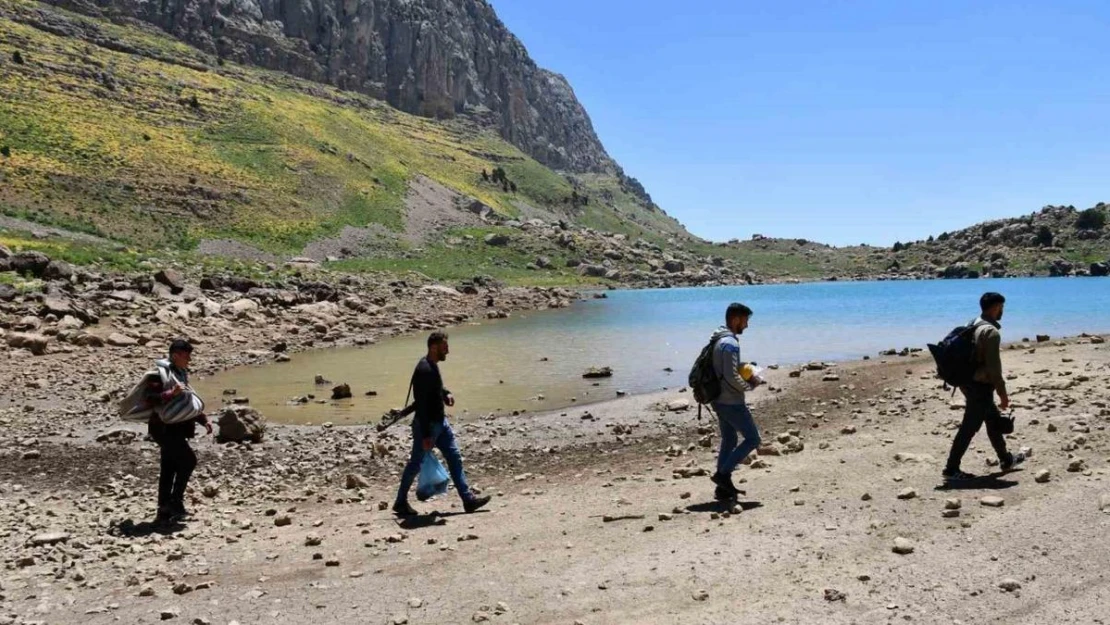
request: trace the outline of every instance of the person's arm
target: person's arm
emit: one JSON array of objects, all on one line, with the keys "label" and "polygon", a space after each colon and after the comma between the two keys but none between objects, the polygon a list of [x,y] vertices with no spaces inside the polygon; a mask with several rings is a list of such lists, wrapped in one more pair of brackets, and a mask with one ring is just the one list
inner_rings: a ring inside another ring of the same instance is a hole
[{"label": "person's arm", "polygon": [[981,336],[983,355],[983,367],[987,382],[992,386],[1004,403],[1008,404],[1008,396],[1005,379],[1002,368],[1000,352],[1001,335],[995,330],[991,328],[984,331]]},{"label": "person's arm", "polygon": [[441,402],[440,391],[436,382],[434,373],[428,365],[422,363],[416,367],[413,377],[413,408],[415,412],[415,421],[419,435],[425,442],[431,438],[432,426],[429,420],[429,408],[435,402]]},{"label": "person's arm", "polygon": [[738,343],[735,339],[721,339],[722,365],[723,369],[722,374],[722,380],[737,392],[743,393],[748,384],[739,376],[739,368],[741,364],[740,355],[740,351]]}]

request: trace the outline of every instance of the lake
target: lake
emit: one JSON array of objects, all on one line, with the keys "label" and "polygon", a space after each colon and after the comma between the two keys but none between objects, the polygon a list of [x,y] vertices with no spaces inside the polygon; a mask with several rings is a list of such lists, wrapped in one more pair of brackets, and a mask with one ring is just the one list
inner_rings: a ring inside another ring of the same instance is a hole
[{"label": "lake", "polygon": [[[1006,342],[1041,334],[1056,336],[1110,332],[1110,278],[1025,278],[1001,279],[823,283],[607,292],[609,298],[580,302],[568,309],[519,314],[508,320],[483,322],[450,329],[451,356],[440,366],[446,383],[459,401],[454,413],[462,417],[498,412],[550,410],[614,398],[617,392],[640,393],[683,387],[690,365],[715,328],[722,324],[727,303],[740,300],[755,311],[749,328],[741,338],[742,358],[765,365],[856,359],[892,348],[923,347],[978,314],[978,298],[984,291],[998,291],[1008,297],[1002,332]],[[386,340],[370,347],[323,350],[294,355],[291,363],[237,368],[196,382],[198,389],[213,404],[224,388],[234,388],[273,421],[291,423],[374,423],[386,409],[403,405],[412,369],[425,350],[425,335]],[[317,373],[334,382],[351,384],[354,399],[292,406],[291,398],[309,394],[328,400],[331,386],[317,387],[313,381]],[[610,366],[615,375],[604,380],[585,380],[580,375],[591,366]]]}]

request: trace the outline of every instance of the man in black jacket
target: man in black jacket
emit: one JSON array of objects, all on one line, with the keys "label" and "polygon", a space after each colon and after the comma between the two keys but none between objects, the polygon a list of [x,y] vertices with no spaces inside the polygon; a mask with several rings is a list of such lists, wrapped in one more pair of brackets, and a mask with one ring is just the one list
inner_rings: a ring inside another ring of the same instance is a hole
[{"label": "man in black jacket", "polygon": [[[184,497],[188,482],[197,462],[196,456],[187,441],[195,436],[195,425],[200,422],[210,435],[213,427],[205,415],[184,422],[169,424],[163,422],[156,409],[155,414],[150,417],[148,424],[148,433],[160,448],[160,472],[158,488],[158,507],[155,524],[163,524],[184,520],[189,514],[184,505]],[[179,382],[167,389],[156,375],[147,386],[146,396],[149,405],[160,408],[187,389],[183,386],[188,384],[188,370],[193,350],[192,344],[182,339],[172,341],[169,351],[169,369]]]},{"label": "man in black jacket", "polygon": [[430,453],[433,447],[438,447],[446,460],[450,474],[461,498],[466,512],[473,512],[486,505],[491,499],[487,496],[478,497],[471,493],[464,473],[461,456],[454,433],[446,419],[445,407],[455,406],[454,396],[444,387],[438,364],[446,359],[449,352],[448,337],[445,332],[433,332],[427,340],[428,354],[418,362],[412,378],[412,388],[415,410],[415,415],[412,426],[413,434],[413,444],[410,458],[403,472],[400,487],[392,509],[398,516],[412,516],[418,514],[408,503],[408,492],[420,471],[425,453]]}]

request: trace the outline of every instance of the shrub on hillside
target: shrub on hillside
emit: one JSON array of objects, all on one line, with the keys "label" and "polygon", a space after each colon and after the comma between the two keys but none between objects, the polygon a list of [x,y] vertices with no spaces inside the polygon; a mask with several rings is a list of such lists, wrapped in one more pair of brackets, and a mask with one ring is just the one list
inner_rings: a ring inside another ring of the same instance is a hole
[{"label": "shrub on hillside", "polygon": [[1035,239],[1036,244],[1043,247],[1048,247],[1052,245],[1054,240],[1054,236],[1050,228],[1045,225],[1041,225],[1036,234]]},{"label": "shrub on hillside", "polygon": [[1080,212],[1076,222],[1076,228],[1082,230],[1100,230],[1106,225],[1106,214],[1098,208],[1091,208]]}]

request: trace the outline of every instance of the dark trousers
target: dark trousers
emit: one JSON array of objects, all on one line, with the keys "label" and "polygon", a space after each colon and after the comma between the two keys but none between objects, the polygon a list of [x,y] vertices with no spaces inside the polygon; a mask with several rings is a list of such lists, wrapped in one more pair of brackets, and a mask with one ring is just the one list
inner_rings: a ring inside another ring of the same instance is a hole
[{"label": "dark trousers", "polygon": [[183,505],[184,496],[188,482],[197,462],[196,456],[189,443],[187,438],[181,437],[167,436],[157,441],[161,449],[161,456],[158,495],[158,508],[164,508],[171,505]]},{"label": "dark trousers", "polygon": [[951,473],[959,470],[962,459],[972,440],[985,423],[989,439],[1000,461],[1004,463],[1009,462],[1011,457],[1007,449],[1004,435],[998,430],[1002,416],[994,401],[994,388],[986,384],[974,383],[961,389],[965,397],[966,405],[962,423],[955,436],[945,469],[945,473]]}]

